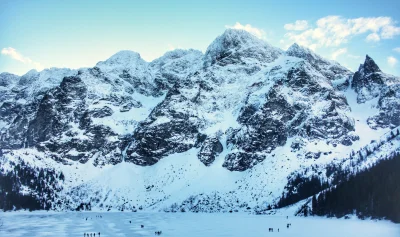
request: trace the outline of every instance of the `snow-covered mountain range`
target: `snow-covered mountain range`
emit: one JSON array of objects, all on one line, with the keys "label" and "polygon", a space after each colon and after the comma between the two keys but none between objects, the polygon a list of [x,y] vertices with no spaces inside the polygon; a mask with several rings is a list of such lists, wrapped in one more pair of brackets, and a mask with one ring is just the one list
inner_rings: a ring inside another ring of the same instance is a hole
[{"label": "snow-covered mountain range", "polygon": [[[325,59],[304,47],[294,44],[286,51],[276,48],[244,31],[229,29],[212,42],[205,53],[195,50],[174,50],[151,62],[146,62],[135,52],[121,51],[92,68],[82,68],[77,70],[53,68],[38,72],[33,70],[20,77],[7,73],[0,74],[0,157],[1,175],[13,177],[12,190],[24,196],[32,196],[45,208],[73,210],[90,204],[91,209],[190,211],[204,211],[208,212],[238,210],[251,211],[275,204],[286,188],[293,174],[317,175],[328,180],[327,167],[333,164],[346,164],[357,170],[399,149],[400,145],[398,138],[388,141],[387,136],[400,126],[400,78],[383,73],[369,55],[355,74],[335,61]],[[374,151],[363,155],[369,157],[356,164],[346,162],[353,153],[374,145],[373,140],[381,141]],[[3,201],[8,198],[3,190]]]}]

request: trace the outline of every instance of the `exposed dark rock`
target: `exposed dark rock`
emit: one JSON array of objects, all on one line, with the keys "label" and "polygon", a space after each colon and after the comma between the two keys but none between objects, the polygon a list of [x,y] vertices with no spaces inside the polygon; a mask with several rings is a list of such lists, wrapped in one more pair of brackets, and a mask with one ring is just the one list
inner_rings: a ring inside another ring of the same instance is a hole
[{"label": "exposed dark rock", "polygon": [[223,151],[223,147],[218,138],[214,137],[208,137],[204,142],[197,156],[198,156],[199,160],[205,165],[208,166],[212,163],[213,163],[217,155],[218,155]]},{"label": "exposed dark rock", "polygon": [[113,110],[109,107],[107,106],[105,106],[101,108],[97,108],[91,111],[90,112],[92,116],[92,117],[97,118],[101,118],[105,117],[110,116],[113,114]]},{"label": "exposed dark rock", "polygon": [[357,72],[354,74],[351,85],[355,90],[358,94],[357,99],[358,103],[363,103],[368,100],[378,97],[382,88],[384,85],[386,76],[381,71],[377,65],[372,58],[371,59],[367,54],[364,64],[361,64]]},{"label": "exposed dark rock", "polygon": [[384,88],[379,99],[378,103],[378,107],[381,111],[376,115],[369,118],[368,121],[370,127],[375,128],[379,127],[384,128],[388,127],[393,128],[400,125],[400,84],[396,84],[388,87]]},{"label": "exposed dark rock", "polygon": [[320,158],[321,154],[321,152],[308,152],[305,154],[305,158],[308,159],[316,159]]},{"label": "exposed dark rock", "polygon": [[265,159],[265,157],[261,155],[253,154],[242,152],[238,152],[236,153],[232,153],[227,155],[223,164],[223,168],[224,167],[231,171],[244,171],[252,167]]}]

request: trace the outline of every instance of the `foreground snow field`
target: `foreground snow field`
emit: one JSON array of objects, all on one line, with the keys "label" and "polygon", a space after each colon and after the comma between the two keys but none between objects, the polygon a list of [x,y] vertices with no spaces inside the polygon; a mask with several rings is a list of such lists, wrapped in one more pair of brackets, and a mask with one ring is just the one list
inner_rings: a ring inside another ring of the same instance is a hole
[{"label": "foreground snow field", "polygon": [[[318,236],[330,237],[337,236],[345,237],[350,236],[374,237],[378,236],[383,237],[400,236],[400,225],[385,221],[381,221],[350,219],[348,220],[311,217],[306,218],[300,217],[289,217],[283,216],[251,215],[240,213],[209,214],[201,213],[139,213],[117,212],[69,212],[65,213],[43,212],[16,212],[12,213],[0,213],[3,225],[0,229],[0,236],[55,236],[59,237],[66,236],[84,236],[84,233],[101,233],[100,237],[117,236],[153,236],[155,231],[162,231],[162,236],[187,237],[204,236],[244,236],[248,237],[255,236],[293,236],[300,237],[305,236],[309,237]],[[285,228],[288,222],[292,224],[289,229]],[[268,232],[268,228],[274,228],[274,232]],[[96,217],[101,214],[102,218]]]}]

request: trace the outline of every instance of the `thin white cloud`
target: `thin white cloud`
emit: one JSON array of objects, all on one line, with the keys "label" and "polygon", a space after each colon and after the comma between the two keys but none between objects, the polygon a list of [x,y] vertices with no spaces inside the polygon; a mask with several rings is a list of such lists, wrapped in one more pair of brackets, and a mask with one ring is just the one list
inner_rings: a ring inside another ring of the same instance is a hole
[{"label": "thin white cloud", "polygon": [[239,29],[244,30],[248,32],[261,39],[266,39],[266,33],[261,29],[254,27],[249,24],[243,25],[241,23],[237,22],[236,23],[234,26],[225,25],[227,26],[224,27],[234,29]]},{"label": "thin white cloud", "polygon": [[294,23],[285,24],[284,26],[284,29],[289,30],[298,31],[302,31],[308,28],[308,22],[305,20],[298,20]]},{"label": "thin white cloud", "polygon": [[380,41],[380,36],[376,33],[372,33],[370,34],[366,37],[366,41],[373,41],[375,42]]},{"label": "thin white cloud", "polygon": [[397,47],[392,50],[399,53],[400,53],[400,47]]},{"label": "thin white cloud", "polygon": [[314,48],[327,47],[337,47],[343,44],[348,43],[351,38],[357,35],[368,34],[365,39],[368,41],[379,41],[379,40],[392,38],[400,34],[400,28],[392,18],[388,17],[353,18],[353,19],[344,18],[340,16],[327,16],[317,20],[315,27],[298,31],[289,31],[285,34],[285,38],[292,42],[296,42],[301,45],[309,47],[312,45]]},{"label": "thin white cloud", "polygon": [[389,56],[387,59],[387,61],[389,65],[389,66],[393,67],[397,64],[398,60],[392,56]]},{"label": "thin white cloud", "polygon": [[339,55],[345,54],[347,52],[347,48],[343,48],[339,49],[335,51],[332,53],[331,57],[334,61]]},{"label": "thin white cloud", "polygon": [[11,47],[7,47],[9,48],[4,48],[1,50],[1,54],[8,56],[15,60],[22,62],[22,63],[31,65],[37,70],[42,70],[43,68],[43,66],[39,63],[32,60],[28,57],[23,56],[22,54],[15,49]]},{"label": "thin white cloud", "polygon": [[400,27],[398,27],[391,25],[387,25],[382,28],[381,37],[384,39],[388,39],[392,38],[397,35],[400,35]]}]

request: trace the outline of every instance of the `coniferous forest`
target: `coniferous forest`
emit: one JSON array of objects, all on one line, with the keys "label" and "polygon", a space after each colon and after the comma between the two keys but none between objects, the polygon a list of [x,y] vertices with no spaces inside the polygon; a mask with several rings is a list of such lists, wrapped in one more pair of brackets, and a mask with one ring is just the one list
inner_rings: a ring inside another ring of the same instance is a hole
[{"label": "coniferous forest", "polygon": [[0,208],[4,211],[24,209],[31,210],[47,210],[51,209],[51,204],[57,194],[53,190],[60,191],[61,189],[58,184],[59,181],[63,181],[64,177],[63,173],[55,172],[54,169],[46,169],[33,167],[21,160],[19,164],[15,165],[13,170],[6,172],[2,167],[0,170]]},{"label": "coniferous forest", "polygon": [[371,167],[354,175],[350,175],[346,180],[333,187],[322,192],[318,196],[314,195],[312,199],[312,213],[315,215],[325,215],[329,216],[342,217],[347,214],[355,214],[361,218],[369,217],[376,218],[384,218],[399,223],[400,221],[400,155],[398,154],[389,159],[383,159]]}]

